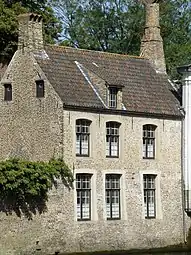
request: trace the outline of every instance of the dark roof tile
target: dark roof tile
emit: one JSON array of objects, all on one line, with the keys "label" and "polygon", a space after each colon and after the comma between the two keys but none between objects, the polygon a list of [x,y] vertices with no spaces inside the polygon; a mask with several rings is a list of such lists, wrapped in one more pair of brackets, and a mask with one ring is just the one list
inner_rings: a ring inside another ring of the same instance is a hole
[{"label": "dark roof tile", "polygon": [[66,47],[52,46],[47,46],[45,49],[50,59],[45,59],[37,57],[36,58],[40,66],[53,86],[65,105],[89,107],[104,108],[104,105],[80,70],[77,66],[76,62],[77,62],[92,73],[93,73],[109,84],[122,85],[123,86],[123,103],[127,110],[131,112],[140,112],[169,115],[180,116],[179,106],[179,102],[173,95],[171,86],[166,75],[157,73],[150,64],[149,61],[140,57],[134,57],[126,55],[84,50]]}]

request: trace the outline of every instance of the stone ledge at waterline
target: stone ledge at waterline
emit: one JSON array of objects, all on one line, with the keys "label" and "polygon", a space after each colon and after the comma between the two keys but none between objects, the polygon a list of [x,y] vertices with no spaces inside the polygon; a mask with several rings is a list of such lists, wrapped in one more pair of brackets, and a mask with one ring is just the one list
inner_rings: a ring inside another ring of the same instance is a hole
[{"label": "stone ledge at waterline", "polygon": [[20,255],[127,255],[135,254],[154,255],[179,255],[191,255],[191,248],[184,244],[180,244],[176,245],[159,248],[143,249],[119,250],[113,251],[103,251],[87,252],[67,253],[61,253],[57,250],[55,250],[55,252],[50,254],[44,253],[40,248],[30,253],[20,253]]}]

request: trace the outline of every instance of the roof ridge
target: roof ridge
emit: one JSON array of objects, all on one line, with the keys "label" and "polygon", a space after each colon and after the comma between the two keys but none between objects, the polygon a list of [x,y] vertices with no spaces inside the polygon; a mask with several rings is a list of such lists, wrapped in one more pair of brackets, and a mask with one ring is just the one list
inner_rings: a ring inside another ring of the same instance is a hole
[{"label": "roof ridge", "polygon": [[147,60],[147,58],[139,56],[124,54],[109,52],[100,51],[96,50],[85,49],[79,48],[75,48],[67,46],[55,45],[49,44],[44,45],[50,47],[54,48],[67,49],[77,50],[87,52],[95,52],[103,54],[111,55],[115,56],[113,55],[124,57],[139,59],[142,59]]}]

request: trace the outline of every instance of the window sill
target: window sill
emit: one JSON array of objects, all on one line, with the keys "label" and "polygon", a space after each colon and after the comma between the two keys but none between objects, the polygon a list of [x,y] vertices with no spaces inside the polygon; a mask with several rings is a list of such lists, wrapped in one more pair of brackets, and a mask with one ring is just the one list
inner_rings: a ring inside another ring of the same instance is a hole
[{"label": "window sill", "polygon": [[84,157],[88,158],[89,156],[90,155],[77,154],[76,153],[76,157]]},{"label": "window sill", "polygon": [[118,156],[106,156],[106,158],[114,158],[118,159],[120,157]]},{"label": "window sill", "polygon": [[143,157],[143,159],[148,159],[151,160],[149,159],[153,160],[156,158],[154,157]]},{"label": "window sill", "polygon": [[77,219],[77,222],[90,222],[92,220],[90,219]]},{"label": "window sill", "polygon": [[116,221],[121,221],[121,218],[107,218],[106,220],[109,222]]},{"label": "window sill", "polygon": [[9,104],[13,102],[13,100],[3,100],[3,102]]}]

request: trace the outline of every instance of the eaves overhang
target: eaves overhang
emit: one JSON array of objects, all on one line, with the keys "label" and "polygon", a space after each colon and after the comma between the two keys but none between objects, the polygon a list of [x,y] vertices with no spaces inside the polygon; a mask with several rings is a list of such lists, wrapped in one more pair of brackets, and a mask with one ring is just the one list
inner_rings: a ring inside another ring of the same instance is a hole
[{"label": "eaves overhang", "polygon": [[182,74],[185,73],[190,73],[191,71],[191,63],[190,65],[186,65],[177,67],[177,69],[178,73]]},{"label": "eaves overhang", "polygon": [[139,117],[156,118],[160,119],[177,120],[182,120],[184,117],[180,110],[180,114],[174,114],[159,113],[145,112],[131,111],[125,110],[121,110],[105,108],[90,107],[84,106],[71,105],[63,104],[63,108],[66,110],[79,111],[83,111],[93,113],[103,114],[118,115],[133,117]]}]

